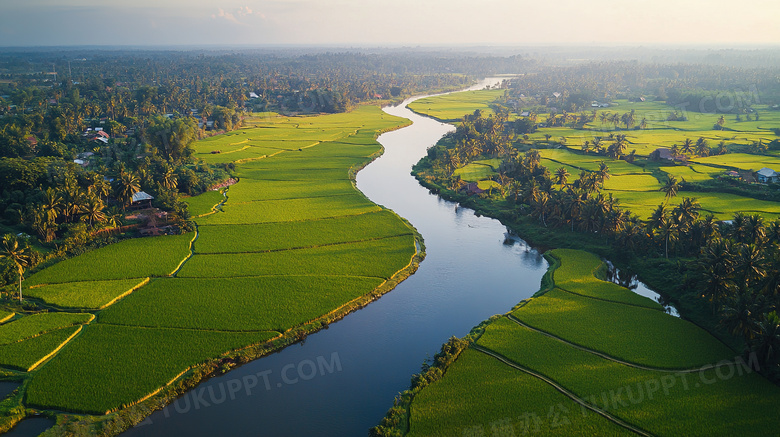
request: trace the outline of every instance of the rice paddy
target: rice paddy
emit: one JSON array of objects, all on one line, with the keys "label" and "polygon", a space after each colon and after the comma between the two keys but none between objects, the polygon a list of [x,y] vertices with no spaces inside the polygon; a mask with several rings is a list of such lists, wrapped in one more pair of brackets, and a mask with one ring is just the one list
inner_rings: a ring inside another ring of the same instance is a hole
[{"label": "rice paddy", "polygon": [[[51,306],[95,312],[82,314],[53,313],[66,320],[55,323],[29,323],[45,316],[27,316],[0,326],[0,337],[16,343],[0,344],[0,366],[26,371],[39,360],[43,364],[30,375],[23,404],[36,408],[101,415],[133,404],[150,396],[194,366],[209,362],[228,352],[265,342],[303,327],[322,326],[318,319],[331,320],[354,306],[358,299],[367,299],[397,273],[412,266],[416,252],[415,231],[397,215],[372,203],[354,187],[353,173],[382,150],[374,138],[380,132],[403,125],[404,120],[384,114],[378,107],[361,107],[350,113],[307,117],[281,117],[271,114],[247,120],[245,129],[203,140],[195,144],[195,155],[211,163],[235,162],[238,182],[223,193],[211,192],[187,199],[198,232],[181,235],[127,240],[58,263],[33,275],[25,282],[26,294]],[[59,350],[71,324],[89,322],[71,343]]]},{"label": "rice paddy", "polygon": [[107,307],[117,300],[139,288],[148,282],[148,278],[140,279],[73,282],[36,286],[26,291],[26,295],[40,300],[48,304],[63,308],[74,308],[92,310],[97,310]]},{"label": "rice paddy", "polygon": [[[769,143],[778,137],[768,128],[780,123],[780,113],[770,110],[764,105],[758,105],[753,108],[761,113],[761,121],[735,121],[728,115],[724,131],[712,128],[719,116],[714,114],[684,113],[688,121],[666,121],[669,113],[681,110],[659,102],[630,102],[618,99],[612,107],[597,109],[595,120],[580,127],[541,127],[522,141],[525,147],[540,147],[541,163],[552,172],[563,166],[570,175],[569,182],[573,181],[582,170],[597,171],[602,161],[609,167],[611,178],[606,181],[603,188],[619,200],[621,205],[645,220],[658,205],[667,201],[659,192],[668,174],[692,183],[711,181],[730,170],[756,171],[766,166],[780,172],[780,157],[775,156],[734,153],[706,157],[690,156],[690,165],[676,165],[665,161],[658,163],[645,159],[658,148],[681,147],[685,139],[696,140],[703,137],[711,149],[722,141],[729,149],[742,148],[758,141]],[[417,112],[448,121],[458,120],[477,109],[486,110],[501,94],[493,91],[456,93],[419,100],[409,106]],[[780,211],[774,203],[724,193],[679,191],[678,197],[696,197],[705,213],[710,213],[720,220],[730,219],[736,212],[758,213],[769,219],[777,218]],[[612,159],[594,152],[582,153],[582,147],[587,140],[590,144],[598,137],[604,146],[611,143],[610,135],[626,135],[627,152],[635,151],[638,158],[634,163]],[[478,182],[488,187],[488,180],[494,173],[476,161],[456,170],[454,174],[469,182]],[[647,124],[644,130],[635,126],[630,129],[599,121],[599,113],[625,113],[634,110],[637,126],[644,118]],[[538,124],[546,123],[547,114],[538,114]]]},{"label": "rice paddy", "polygon": [[688,322],[620,298],[616,289],[601,289],[595,277],[603,267],[600,260],[591,254],[572,250],[555,250],[550,254],[562,261],[553,274],[556,287],[577,289],[580,296],[554,289],[519,306],[513,313],[490,322],[472,348],[465,350],[447,370],[442,379],[427,386],[414,397],[410,407],[410,436],[489,435],[498,431],[511,436],[542,431],[544,435],[619,435],[629,428],[657,436],[763,435],[780,425],[777,413],[780,389],[758,374],[755,362],[743,360],[704,331]]}]

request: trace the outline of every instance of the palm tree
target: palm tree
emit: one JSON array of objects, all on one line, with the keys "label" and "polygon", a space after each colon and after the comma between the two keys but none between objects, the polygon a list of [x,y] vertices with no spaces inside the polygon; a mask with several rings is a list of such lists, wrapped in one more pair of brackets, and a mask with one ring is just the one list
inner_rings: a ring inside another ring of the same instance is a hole
[{"label": "palm tree", "polygon": [[116,181],[117,185],[115,192],[117,196],[124,206],[129,205],[131,202],[134,194],[140,191],[140,182],[138,176],[130,172],[121,171],[118,180]]},{"label": "palm tree", "polygon": [[726,146],[724,141],[722,141],[718,143],[716,151],[716,155],[722,155],[728,153],[728,150]]},{"label": "palm tree", "polygon": [[748,290],[743,289],[731,294],[726,297],[726,301],[720,310],[721,322],[732,334],[742,336],[746,341],[753,340],[758,321],[757,317],[761,312],[762,306],[760,302],[760,297]]},{"label": "palm tree", "polygon": [[19,300],[22,301],[22,286],[23,276],[25,268],[30,266],[32,262],[32,256],[30,248],[25,244],[20,244],[18,238],[12,234],[6,234],[2,240],[2,244],[0,248],[0,258],[7,258],[11,260],[16,267],[19,278]]},{"label": "palm tree", "polygon": [[690,138],[686,138],[682,145],[681,150],[683,154],[690,154],[693,150],[693,142]]},{"label": "palm tree", "polygon": [[87,200],[82,209],[83,214],[82,216],[82,220],[88,220],[91,227],[94,222],[98,222],[102,223],[106,220],[106,216],[103,210],[106,207],[100,199],[95,197]]},{"label": "palm tree", "polygon": [[163,187],[170,190],[174,190],[177,186],[177,182],[178,182],[176,174],[174,168],[167,164],[164,164],[163,172],[161,178],[161,183]]},{"label": "palm tree", "polygon": [[764,368],[777,368],[777,360],[780,355],[780,318],[776,311],[765,315],[763,319],[754,326],[754,341],[751,342],[752,350],[755,351],[759,358],[763,360]]},{"label": "palm tree", "polygon": [[605,162],[601,161],[599,166],[599,170],[596,172],[598,181],[601,185],[602,184],[611,177],[609,168]]},{"label": "palm tree", "polygon": [[665,256],[668,260],[668,256],[669,242],[673,243],[677,241],[679,228],[676,222],[665,217],[664,218],[657,229],[657,234],[664,240],[665,244]]},{"label": "palm tree", "polygon": [[567,184],[567,180],[570,175],[566,168],[564,167],[559,167],[556,171],[555,176],[556,174],[556,183],[560,185],[561,189]]},{"label": "palm tree", "polygon": [[658,190],[665,193],[665,197],[667,205],[671,198],[676,196],[678,192],[681,187],[681,183],[685,181],[683,177],[679,181],[676,176],[667,173],[667,180],[664,185]]},{"label": "palm tree", "polygon": [[48,222],[54,222],[58,217],[64,205],[62,198],[57,191],[50,187],[43,192],[44,199],[42,205]]},{"label": "palm tree", "polygon": [[709,149],[707,141],[702,137],[699,137],[696,142],[694,148],[694,150],[698,155],[703,156],[709,152]]}]

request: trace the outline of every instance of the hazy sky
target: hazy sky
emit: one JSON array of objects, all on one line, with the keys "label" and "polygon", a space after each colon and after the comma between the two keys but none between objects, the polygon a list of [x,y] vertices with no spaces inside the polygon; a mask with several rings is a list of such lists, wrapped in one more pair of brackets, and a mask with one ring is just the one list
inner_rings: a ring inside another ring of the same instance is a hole
[{"label": "hazy sky", "polygon": [[768,0],[467,0],[228,0],[224,1],[192,0],[0,0],[0,46],[39,45],[101,45],[306,44],[387,45],[507,44],[516,45],[565,44],[780,44],[780,0]]}]

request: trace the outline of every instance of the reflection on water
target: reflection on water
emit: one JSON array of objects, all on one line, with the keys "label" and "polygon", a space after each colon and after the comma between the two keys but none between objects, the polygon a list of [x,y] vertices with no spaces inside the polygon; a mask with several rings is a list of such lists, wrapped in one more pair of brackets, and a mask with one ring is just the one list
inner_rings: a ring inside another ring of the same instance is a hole
[{"label": "reflection on water", "polygon": [[32,437],[37,436],[53,426],[54,426],[55,422],[54,420],[44,417],[34,417],[32,418],[24,419],[8,432],[2,435],[5,437]]},{"label": "reflection on water", "polygon": [[678,310],[674,307],[672,303],[662,296],[648,287],[643,283],[638,280],[638,275],[625,269],[622,270],[615,267],[610,261],[604,260],[607,265],[607,280],[627,288],[635,293],[649,298],[660,304],[664,308],[665,312],[675,317],[680,317]]},{"label": "reflection on water", "polygon": [[[548,265],[541,255],[518,238],[512,245],[504,244],[508,230],[497,220],[476,216],[474,212],[430,193],[409,174],[411,168],[441,136],[454,127],[413,113],[405,107],[407,101],[400,106],[385,108],[385,112],[413,120],[412,126],[381,135],[378,140],[385,148],[385,154],[357,174],[357,187],[376,203],[386,206],[408,220],[424,237],[426,255],[417,272],[379,300],[333,324],[328,329],[308,336],[304,344],[292,346],[203,383],[176,402],[127,432],[127,436],[212,435],[290,436],[363,436],[380,421],[398,393],[408,388],[411,375],[418,372],[425,357],[434,355],[451,336],[464,336],[476,325],[495,314],[507,312],[520,301],[534,294]],[[327,363],[335,363],[331,357],[338,357],[338,364],[311,372],[324,358]]]}]

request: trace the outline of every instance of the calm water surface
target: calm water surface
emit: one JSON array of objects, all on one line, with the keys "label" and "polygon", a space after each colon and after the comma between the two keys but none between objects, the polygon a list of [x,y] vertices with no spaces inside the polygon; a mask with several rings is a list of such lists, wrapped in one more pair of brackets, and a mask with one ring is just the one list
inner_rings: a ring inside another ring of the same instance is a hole
[{"label": "calm water surface", "polygon": [[[394,396],[408,387],[411,375],[418,372],[424,359],[434,355],[450,336],[465,336],[472,327],[494,314],[503,313],[537,290],[547,265],[539,253],[518,239],[506,241],[507,229],[494,219],[475,216],[472,211],[432,195],[409,174],[411,168],[441,136],[454,128],[448,125],[416,115],[404,107],[410,100],[398,106],[384,109],[387,113],[411,119],[414,125],[382,135],[379,140],[385,147],[385,154],[357,174],[357,186],[373,201],[392,209],[410,221],[424,237],[427,256],[416,273],[382,298],[316,334],[310,335],[302,345],[294,345],[206,382],[124,435],[131,436],[162,436],[177,435],[200,436],[227,435],[258,436],[365,436],[369,428],[377,424],[391,405]],[[489,79],[475,88],[498,81]]]}]

